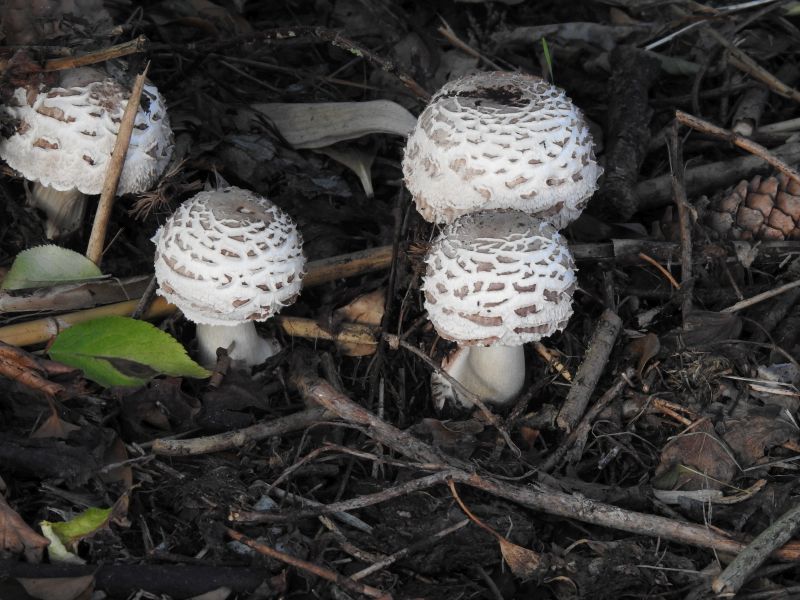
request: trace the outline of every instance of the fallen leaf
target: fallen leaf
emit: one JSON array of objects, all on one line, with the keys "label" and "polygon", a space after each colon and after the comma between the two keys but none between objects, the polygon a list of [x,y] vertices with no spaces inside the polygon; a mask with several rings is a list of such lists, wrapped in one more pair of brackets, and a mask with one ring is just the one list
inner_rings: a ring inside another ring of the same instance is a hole
[{"label": "fallen leaf", "polygon": [[24,553],[26,559],[30,562],[40,562],[44,548],[48,547],[49,541],[29,527],[21,518],[7,503],[4,498],[0,495],[0,549],[13,554]]},{"label": "fallen leaf", "polygon": [[762,459],[771,448],[782,445],[790,441],[798,442],[799,432],[795,425],[789,422],[768,414],[755,414],[753,410],[746,418],[727,420],[725,424],[727,430],[723,437],[726,442],[735,454],[742,468],[749,467]]},{"label": "fallen leaf", "polygon": [[60,418],[54,404],[50,401],[51,415],[31,434],[31,438],[46,438],[67,439],[70,433],[81,429],[80,427],[67,422]]},{"label": "fallen leaf", "polygon": [[[381,288],[368,293],[360,295],[348,304],[335,310],[334,316],[344,321],[373,326],[379,326],[383,318],[385,307],[385,290]],[[339,341],[336,345],[342,353],[348,356],[366,356],[374,354],[377,348],[376,344],[360,344],[355,342]]]},{"label": "fallen leaf", "polygon": [[417,119],[407,109],[396,103],[386,99],[361,102],[281,103],[254,103],[247,109],[238,111],[235,120],[236,127],[244,131],[250,131],[253,124],[265,117],[272,122],[286,141],[295,149],[309,149],[325,147],[341,141],[352,139],[375,133],[390,134],[406,137],[416,125]]},{"label": "fallen leaf", "polygon": [[22,585],[29,596],[42,600],[89,600],[94,590],[95,579],[92,574],[78,577],[50,578],[17,578],[18,582]]},{"label": "fallen leaf", "polygon": [[541,575],[546,567],[542,555],[534,551],[515,544],[500,536],[498,540],[503,558],[508,564],[512,572],[519,578],[527,579],[537,577]]},{"label": "fallen leaf", "polygon": [[628,349],[634,358],[638,358],[637,373],[640,379],[642,379],[644,368],[649,360],[655,357],[660,350],[661,346],[658,336],[651,332],[639,338],[634,338],[629,344]]},{"label": "fallen leaf", "polygon": [[711,423],[707,420],[703,420],[688,431],[679,435],[667,444],[662,450],[659,464],[656,469],[652,485],[659,489],[680,489],[685,490],[708,489],[719,489],[732,480],[738,469],[736,462],[725,445],[717,436]]}]

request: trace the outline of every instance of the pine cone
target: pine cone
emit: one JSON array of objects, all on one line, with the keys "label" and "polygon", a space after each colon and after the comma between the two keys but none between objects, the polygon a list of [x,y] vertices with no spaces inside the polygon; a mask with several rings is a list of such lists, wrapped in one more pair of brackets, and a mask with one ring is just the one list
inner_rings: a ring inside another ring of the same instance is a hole
[{"label": "pine cone", "polygon": [[740,240],[769,240],[800,239],[800,185],[782,174],[764,179],[759,175],[748,181],[744,180],[712,202],[705,219],[707,225],[717,232],[721,238]]}]

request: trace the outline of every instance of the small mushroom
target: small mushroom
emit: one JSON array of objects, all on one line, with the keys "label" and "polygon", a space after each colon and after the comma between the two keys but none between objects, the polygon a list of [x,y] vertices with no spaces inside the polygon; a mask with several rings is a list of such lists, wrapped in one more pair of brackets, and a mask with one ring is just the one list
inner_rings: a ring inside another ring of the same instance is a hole
[{"label": "small mushroom", "polygon": [[[457,343],[459,348],[443,362],[444,370],[486,403],[504,404],[512,401],[522,389],[525,377],[523,344],[543,338],[564,329],[572,313],[572,295],[576,287],[575,265],[568,248],[552,225],[520,211],[486,211],[462,216],[446,227],[432,245],[425,259],[427,267],[423,287],[426,311],[439,336]],[[452,397],[463,403],[443,378],[433,377],[434,398],[439,406]]]},{"label": "small mushroom", "polygon": [[561,89],[540,78],[518,73],[497,71],[473,74],[449,82],[437,92],[422,113],[407,142],[403,163],[404,179],[419,211],[427,221],[447,224],[462,214],[491,209],[517,209],[548,220],[559,230],[578,217],[596,188],[596,183],[603,170],[595,161],[592,138],[583,115]]},{"label": "small mushroom", "polygon": [[253,322],[267,319],[295,301],[301,290],[305,263],[301,236],[289,215],[267,199],[244,189],[228,187],[199,193],[183,203],[155,234],[155,274],[159,287],[158,294],[177,306],[188,319],[196,323],[200,362],[206,366],[215,365],[217,347],[225,347],[234,362],[247,367],[263,362],[278,351],[277,341],[260,338]]},{"label": "small mushroom", "polygon": [[[64,72],[58,87],[17,88],[2,109],[15,128],[10,137],[0,140],[0,158],[33,184],[31,203],[47,214],[46,233],[48,238],[57,238],[74,232],[81,224],[86,207],[86,194],[100,194],[130,90],[105,73],[93,68],[81,68]],[[119,195],[145,191],[155,183],[165,169],[172,155],[174,141],[163,99],[154,85],[146,82],[117,191]]]}]

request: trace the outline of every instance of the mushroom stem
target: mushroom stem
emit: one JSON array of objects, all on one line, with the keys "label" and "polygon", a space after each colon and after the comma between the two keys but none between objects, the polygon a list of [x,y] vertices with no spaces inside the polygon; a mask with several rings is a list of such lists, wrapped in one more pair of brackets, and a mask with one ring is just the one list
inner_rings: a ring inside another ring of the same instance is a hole
[{"label": "mushroom stem", "polygon": [[217,363],[216,350],[220,347],[227,349],[228,355],[237,366],[244,367],[251,367],[261,363],[275,354],[280,350],[280,346],[276,340],[262,338],[258,334],[253,321],[247,321],[233,325],[218,325],[196,324],[196,335],[198,343],[198,357],[203,366],[212,367]]},{"label": "mushroom stem", "polygon": [[[467,389],[477,395],[484,402],[503,406],[514,400],[523,388],[525,376],[524,346],[495,346],[461,346],[443,361],[443,369]],[[438,391],[434,392],[435,400],[438,405],[450,398],[457,400],[462,405],[466,404],[444,379],[434,374],[433,389]]]},{"label": "mushroom stem", "polygon": [[34,207],[40,209],[46,214],[45,232],[47,239],[55,239],[64,237],[78,230],[82,224],[87,204],[87,197],[75,188],[63,192],[35,181],[30,196],[30,204]]}]

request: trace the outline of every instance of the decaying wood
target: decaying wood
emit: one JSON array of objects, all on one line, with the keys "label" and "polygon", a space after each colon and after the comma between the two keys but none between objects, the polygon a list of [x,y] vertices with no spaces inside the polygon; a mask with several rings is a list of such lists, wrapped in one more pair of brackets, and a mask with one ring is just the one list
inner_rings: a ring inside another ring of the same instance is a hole
[{"label": "decaying wood", "polygon": [[638,179],[640,166],[646,156],[649,140],[649,125],[653,112],[648,103],[648,92],[659,73],[659,63],[653,56],[631,46],[618,46],[610,53],[610,62],[613,68],[609,83],[609,106],[606,136],[605,175],[601,189],[595,195],[590,203],[592,209],[600,210],[602,215],[608,212],[622,220],[628,220],[638,210],[639,202],[635,192],[635,185]]}]

